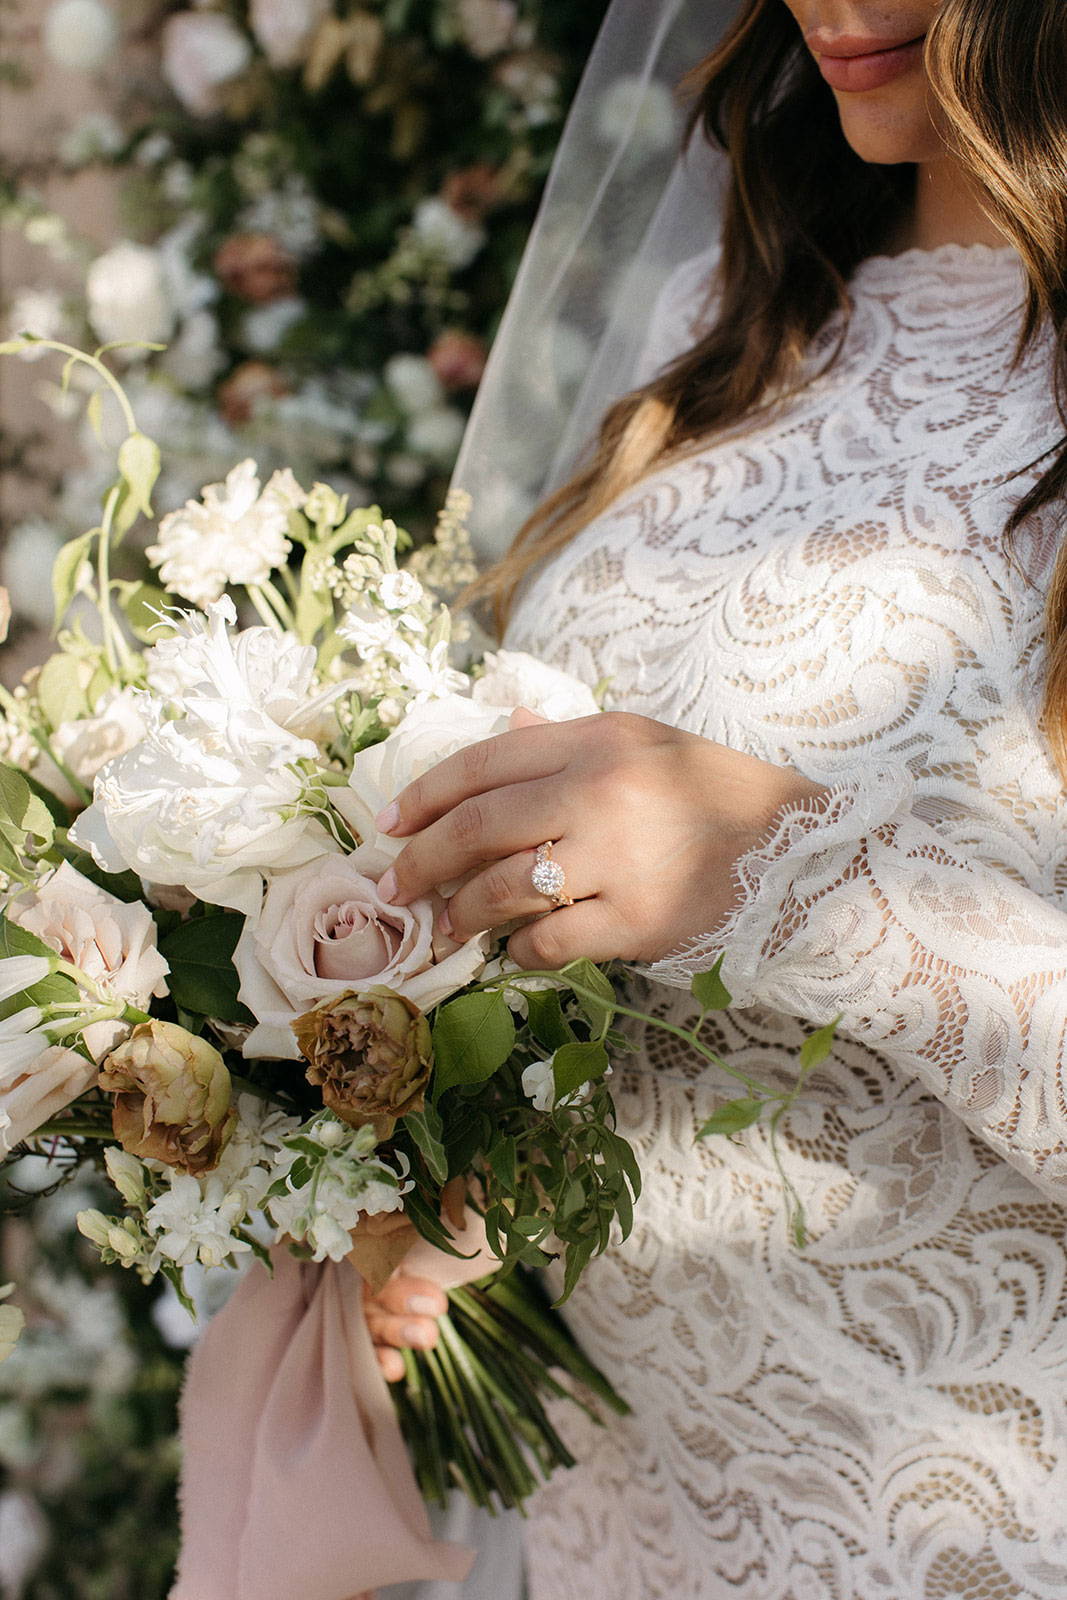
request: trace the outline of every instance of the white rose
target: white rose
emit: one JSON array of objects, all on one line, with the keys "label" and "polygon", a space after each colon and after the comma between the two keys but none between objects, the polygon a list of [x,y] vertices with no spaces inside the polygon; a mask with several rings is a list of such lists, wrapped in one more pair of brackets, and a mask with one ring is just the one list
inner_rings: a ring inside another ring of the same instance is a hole
[{"label": "white rose", "polygon": [[161,260],[156,250],[124,241],[96,259],[89,269],[86,280],[89,320],[95,334],[103,342],[126,340],[166,342],[173,330],[174,316],[166,291]]},{"label": "white rose", "polygon": [[94,73],[105,65],[112,55],[118,42],[119,32],[115,14],[98,0],[57,0],[46,13],[42,27],[42,44],[49,57],[60,67]]},{"label": "white rose", "polygon": [[455,270],[462,270],[470,264],[486,242],[486,233],[481,227],[467,222],[441,197],[427,197],[417,204],[413,217],[413,229],[418,240],[428,249]]},{"label": "white rose", "polygon": [[162,39],[162,62],[164,75],[177,96],[188,109],[199,115],[210,115],[220,108],[222,88],[245,70],[251,61],[253,52],[250,40],[228,17],[216,12],[182,12],[170,17],[164,25]]},{"label": "white rose", "polygon": [[444,467],[450,467],[457,456],[467,423],[461,412],[454,408],[441,406],[421,412],[413,418],[407,431],[407,444],[411,450]]},{"label": "white rose", "polygon": [[509,716],[500,709],[478,705],[460,695],[450,695],[421,703],[410,710],[397,729],[382,742],[356,754],[347,788],[330,790],[331,802],[357,836],[394,858],[404,843],[377,832],[374,818],[413,780],[459,749],[508,730]]},{"label": "white rose", "polygon": [[251,0],[249,22],[256,39],[273,66],[282,68],[297,65],[303,60],[316,28],[330,8],[330,0]]},{"label": "white rose", "polygon": [[165,516],[159,524],[156,544],[147,549],[148,559],[159,568],[161,580],[168,589],[200,607],[218,600],[228,584],[251,585],[266,583],[271,571],[283,564],[292,546],[285,536],[293,497],[285,490],[279,491],[277,473],[261,494],[255,461],[247,459],[231,470],[224,483],[205,486],[200,501],[188,500],[183,507]]},{"label": "white rose", "polygon": [[304,1013],[341,994],[384,984],[426,1012],[473,979],[485,963],[487,935],[480,934],[460,946],[434,935],[434,922],[444,903],[438,895],[421,898],[402,908],[381,900],[376,887],[393,854],[364,844],[349,856],[335,855],[270,880],[260,911],[249,916],[233,957],[241,978],[240,997],[258,1022],[242,1047],[246,1056],[300,1057],[290,1024]]},{"label": "white rose", "polygon": [[565,721],[596,714],[600,709],[589,687],[576,678],[523,652],[503,650],[485,655],[485,674],[473,686],[472,699],[482,706],[515,708],[523,706],[553,721]]},{"label": "white rose", "polygon": [[56,754],[83,784],[91,785],[97,774],[109,761],[129,750],[145,736],[147,729],[136,692],[126,689],[109,691],[98,704],[95,715],[84,720],[62,722],[52,735],[51,744]]},{"label": "white rose", "polygon": [[427,358],[409,353],[400,353],[391,357],[385,364],[384,379],[386,386],[399,406],[411,416],[440,407],[444,398],[444,391],[433,367]]},{"label": "white rose", "polygon": [[[11,899],[6,909],[7,918],[34,934],[64,959],[78,967],[110,994],[144,1010],[152,996],[165,996],[169,967],[156,945],[156,926],[149,911],[141,902],[124,903],[86,878],[65,861],[48,879]],[[98,1061],[127,1031],[124,1023],[116,1021],[94,1024],[84,1031],[85,1043]]]}]

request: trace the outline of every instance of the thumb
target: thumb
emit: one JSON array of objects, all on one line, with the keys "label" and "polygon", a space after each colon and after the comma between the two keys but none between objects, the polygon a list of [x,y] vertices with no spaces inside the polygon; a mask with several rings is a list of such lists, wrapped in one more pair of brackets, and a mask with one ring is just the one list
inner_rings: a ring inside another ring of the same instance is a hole
[{"label": "thumb", "polygon": [[510,728],[513,730],[545,724],[550,720],[524,706],[519,706],[512,711],[510,718]]}]

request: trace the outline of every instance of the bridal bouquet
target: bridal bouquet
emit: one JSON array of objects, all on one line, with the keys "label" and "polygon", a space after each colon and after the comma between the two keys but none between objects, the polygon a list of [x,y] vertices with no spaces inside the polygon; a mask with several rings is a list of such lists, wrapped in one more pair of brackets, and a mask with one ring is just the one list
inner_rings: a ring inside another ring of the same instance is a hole
[{"label": "bridal bouquet", "polygon": [[[147,553],[158,582],[117,576],[116,552],[139,517],[149,518],[161,453],[138,428],[123,390],[100,357],[65,349],[68,363],[85,362],[123,411],[128,430],[99,524],[62,549],[54,570],[58,650],[3,701],[0,755],[0,1150],[9,1169],[27,1149],[47,1154],[59,1175],[86,1160],[102,1164],[116,1191],[115,1212],[83,1211],[77,1225],[108,1262],[182,1286],[186,1266],[231,1267],[285,1243],[306,1262],[350,1261],[376,1291],[421,1238],[451,1256],[474,1213],[498,1270],[493,1279],[454,1290],[437,1351],[410,1354],[395,1400],[424,1495],[440,1499],[457,1482],[479,1503],[520,1504],[541,1474],[570,1459],[543,1407],[549,1395],[626,1409],[544,1300],[530,1270],[560,1259],[565,1299],[592,1257],[630,1229],[641,1178],[632,1149],[615,1129],[610,1059],[627,1046],[617,1021],[635,1015],[610,973],[584,960],[557,972],[523,973],[507,960],[504,929],[456,943],[440,933],[441,894],[395,908],[377,888],[400,847],[374,821],[408,782],[458,748],[504,731],[519,703],[557,719],[598,714],[590,689],[528,657],[503,650],[461,670],[452,657],[462,631],[446,601],[474,576],[459,496],[450,498],[431,544],[419,551],[378,508],[353,508],[323,483],[304,489],[286,469],[262,483],[250,459],[159,524]],[[731,1133],[769,1112],[773,1129],[791,1099],[739,1074],[745,1089],[700,1131]],[[704,1011],[729,1002],[715,971],[693,984]],[[813,1035],[800,1067],[813,1066],[829,1039]],[[685,1035],[711,1061],[694,1028]]]}]

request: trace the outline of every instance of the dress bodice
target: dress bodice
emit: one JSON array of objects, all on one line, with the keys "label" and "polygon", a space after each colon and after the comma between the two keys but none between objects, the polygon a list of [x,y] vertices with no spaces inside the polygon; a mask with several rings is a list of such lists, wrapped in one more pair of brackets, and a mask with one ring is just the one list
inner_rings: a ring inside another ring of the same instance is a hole
[{"label": "dress bodice", "polygon": [[[833,786],[828,810],[795,810],[738,868],[744,898],[728,924],[653,967],[646,996],[670,1015],[688,1009],[688,978],[721,952],[735,1005],[707,1026],[711,1043],[757,1075],[791,1077],[806,1029],[841,1015],[837,1044],[782,1132],[780,1156],[805,1205],[812,1243],[800,1252],[786,1238],[779,1174],[761,1128],[728,1143],[694,1144],[694,1129],[731,1087],[661,1033],[617,1073],[620,1126],[637,1145],[646,1180],[633,1236],[590,1270],[568,1310],[575,1330],[636,1403],[632,1419],[577,1440],[583,1463],[542,1495],[528,1542],[533,1600],[579,1589],[588,1600],[935,1600],[1054,1596],[1067,1586],[1067,1534],[1061,1514],[1067,1467],[1067,1265],[1063,1250],[1067,1169],[1067,858],[1063,786],[1040,730],[1043,600],[1057,545],[1054,517],[1035,516],[1006,544],[1003,524],[1061,430],[1051,400],[1046,346],[1014,359],[1024,278],[1013,252],[953,247],[864,262],[853,282],[854,309],[836,361],[796,397],[636,485],[528,585],[507,639],[593,683],[609,679],[611,705],[677,724]],[[705,299],[707,262],[682,269],[656,314],[651,361],[668,359],[690,340]],[[833,322],[810,353],[817,371],[843,333]]]}]

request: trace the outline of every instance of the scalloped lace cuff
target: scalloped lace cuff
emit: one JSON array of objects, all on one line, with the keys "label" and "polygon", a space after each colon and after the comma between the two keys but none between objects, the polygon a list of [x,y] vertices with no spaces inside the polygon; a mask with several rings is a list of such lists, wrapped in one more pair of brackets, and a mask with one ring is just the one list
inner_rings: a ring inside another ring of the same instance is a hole
[{"label": "scalloped lace cuff", "polygon": [[[838,784],[817,802],[802,802],[787,808],[777,820],[770,835],[736,862],[733,876],[742,897],[727,919],[713,932],[697,936],[654,964],[634,968],[655,981],[687,989],[696,973],[708,970],[723,953],[722,977],[736,1007],[760,1003],[760,976],[771,952],[787,945],[792,932],[779,927],[792,886],[801,872],[840,879],[847,863],[855,856],[857,843],[874,829],[884,825],[909,802],[914,787],[906,775],[886,769],[873,772],[866,780]],[[781,977],[780,955],[774,959],[776,986]]]}]

